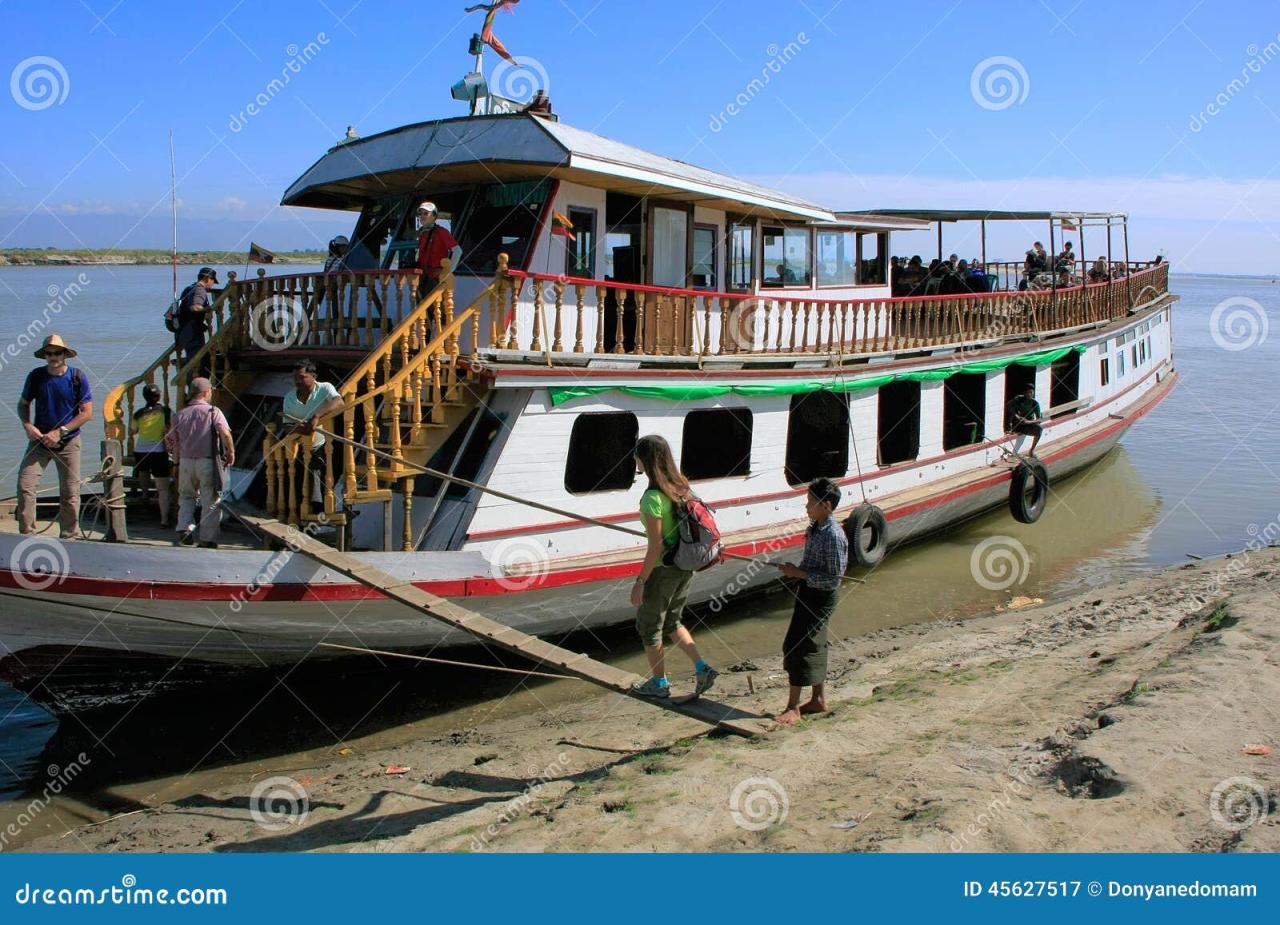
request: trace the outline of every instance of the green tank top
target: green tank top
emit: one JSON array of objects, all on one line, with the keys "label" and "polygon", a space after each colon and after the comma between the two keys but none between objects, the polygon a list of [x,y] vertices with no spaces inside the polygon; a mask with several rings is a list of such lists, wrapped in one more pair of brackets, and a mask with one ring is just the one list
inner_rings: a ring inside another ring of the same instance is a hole
[{"label": "green tank top", "polygon": [[149,447],[153,447],[163,442],[167,427],[167,416],[163,407],[141,408],[135,415],[136,437],[138,442]]},{"label": "green tank top", "polygon": [[650,488],[643,493],[640,502],[640,512],[660,520],[663,529],[664,543],[668,548],[676,546],[679,540],[679,529],[673,502],[661,491],[655,488]]}]

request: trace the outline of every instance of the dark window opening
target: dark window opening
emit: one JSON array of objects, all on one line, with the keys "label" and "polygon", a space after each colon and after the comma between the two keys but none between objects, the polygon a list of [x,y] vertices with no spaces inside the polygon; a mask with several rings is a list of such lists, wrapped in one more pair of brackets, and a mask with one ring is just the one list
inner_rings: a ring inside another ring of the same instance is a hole
[{"label": "dark window opening", "polygon": [[981,442],[984,437],[986,386],[986,375],[981,373],[958,373],[945,380],[943,403],[943,449],[948,450]]},{"label": "dark window opening", "polygon": [[709,225],[695,225],[693,240],[693,267],[690,282],[692,288],[715,290],[716,286],[716,251],[717,229]]},{"label": "dark window opening", "polygon": [[[435,452],[427,463],[429,468],[447,472],[470,481],[476,481],[491,445],[498,436],[504,420],[487,408],[476,408],[470,412]],[[414,495],[434,498],[440,487],[441,480],[433,476],[420,475],[414,479]],[[445,499],[460,500],[467,496],[471,489],[451,482],[446,490]],[[465,447],[458,453],[465,440]]]},{"label": "dark window opening", "polygon": [[708,409],[690,411],[684,419],[680,469],[689,480],[697,480],[727,477],[745,476],[749,474],[753,421],[752,411],[744,408]]},{"label": "dark window opening", "polygon": [[[1079,397],[1079,382],[1080,376],[1079,353],[1073,350],[1064,357],[1053,364],[1051,368],[1051,383],[1050,408],[1076,402]],[[1073,409],[1066,409],[1063,413],[1070,413]]]},{"label": "dark window opening", "polygon": [[858,235],[858,245],[859,258],[857,283],[861,285],[882,285],[886,282],[887,264],[887,243],[888,235],[884,233],[864,233]]},{"label": "dark window opening", "polygon": [[1102,358],[1100,361],[1100,385],[1104,387],[1110,384],[1110,365],[1109,358]]},{"label": "dark window opening", "polygon": [[596,211],[592,209],[569,208],[567,216],[573,227],[570,233],[574,235],[574,240],[564,239],[566,243],[566,275],[573,277],[594,279],[596,270],[595,252],[596,248]]},{"label": "dark window opening", "polygon": [[785,474],[788,483],[794,486],[807,483],[818,477],[838,478],[847,474],[849,453],[849,416],[847,395],[824,391],[793,396],[791,400],[786,451]]},{"label": "dark window opening", "polygon": [[567,455],[564,485],[571,494],[629,489],[635,480],[635,446],[638,439],[638,421],[634,414],[622,412],[582,413],[574,422]]},{"label": "dark window opening", "polygon": [[[604,249],[604,279],[623,283],[640,283],[642,279],[642,255],[640,243],[642,236],[642,203],[639,198],[619,193],[606,193]],[[615,349],[618,337],[618,290],[611,288],[607,290],[604,317],[604,342],[606,351],[611,353]],[[627,293],[623,300],[622,337],[624,351],[631,352],[635,347],[636,305],[634,293]]]},{"label": "dark window opening", "polygon": [[878,447],[879,463],[886,466],[914,459],[919,455],[920,409],[921,386],[919,382],[903,381],[881,386],[878,391]]},{"label": "dark window opening", "polygon": [[1005,412],[1004,427],[1007,433],[1013,422],[1008,411],[1009,403],[1016,397],[1021,396],[1027,386],[1035,387],[1036,379],[1036,367],[1018,364],[1014,363],[1005,368]]},{"label": "dark window opening", "polygon": [[540,216],[551,187],[551,181],[541,180],[489,185],[479,188],[462,220],[460,233],[454,232],[462,249],[460,271],[483,276],[492,276],[496,269],[499,253],[508,253],[511,268],[523,268],[534,238]]},{"label": "dark window opening", "polygon": [[730,227],[728,243],[729,288],[735,290],[751,290],[754,284],[754,258],[753,225],[733,223]]}]

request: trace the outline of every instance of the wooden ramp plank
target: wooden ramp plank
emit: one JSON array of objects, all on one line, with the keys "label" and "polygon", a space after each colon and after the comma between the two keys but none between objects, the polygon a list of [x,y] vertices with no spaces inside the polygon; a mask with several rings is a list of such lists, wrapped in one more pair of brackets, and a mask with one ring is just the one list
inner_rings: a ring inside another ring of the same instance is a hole
[{"label": "wooden ramp plank", "polygon": [[540,667],[549,665],[581,679],[648,704],[690,717],[737,734],[750,737],[766,732],[774,725],[770,719],[704,698],[684,703],[639,697],[631,692],[631,685],[641,679],[638,675],[597,661],[584,654],[565,649],[491,619],[394,577],[352,556],[321,543],[305,532],[271,519],[236,510],[237,516],[272,538],[336,571],[378,591],[388,598],[535,662]]}]

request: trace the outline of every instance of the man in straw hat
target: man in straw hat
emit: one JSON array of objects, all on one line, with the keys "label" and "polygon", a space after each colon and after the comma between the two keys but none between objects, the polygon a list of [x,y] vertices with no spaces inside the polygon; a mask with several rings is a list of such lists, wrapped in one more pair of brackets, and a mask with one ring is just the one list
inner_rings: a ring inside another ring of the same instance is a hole
[{"label": "man in straw hat", "polygon": [[34,531],[36,519],[35,494],[45,469],[50,462],[56,462],[60,493],[60,535],[62,539],[75,539],[78,524],[80,485],[80,427],[92,417],[92,398],[88,378],[80,369],[69,367],[67,360],[77,355],[58,334],[50,334],[34,356],[45,361],[45,366],[32,370],[26,378],[18,405],[18,413],[29,442],[20,467],[17,491],[19,531],[25,535]]}]

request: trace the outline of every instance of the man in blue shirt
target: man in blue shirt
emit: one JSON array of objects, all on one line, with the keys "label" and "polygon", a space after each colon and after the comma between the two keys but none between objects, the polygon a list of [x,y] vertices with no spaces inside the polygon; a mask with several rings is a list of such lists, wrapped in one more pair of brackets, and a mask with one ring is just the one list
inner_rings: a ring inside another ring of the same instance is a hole
[{"label": "man in blue shirt", "polygon": [[26,378],[18,406],[18,414],[30,442],[21,462],[18,484],[18,521],[20,534],[28,534],[34,531],[36,519],[35,494],[45,469],[50,462],[56,462],[60,492],[60,535],[62,539],[74,539],[77,531],[80,488],[80,427],[92,417],[92,398],[88,378],[81,370],[69,367],[66,361],[78,355],[57,334],[47,336],[34,356],[47,362],[44,367],[34,369]]},{"label": "man in blue shirt", "polygon": [[[209,267],[203,267],[198,272],[197,282],[183,291],[179,301],[177,342],[181,351],[184,366],[203,348],[214,301],[210,291],[218,282],[216,271]],[[206,375],[207,365],[202,363],[202,371],[198,371],[198,375]]]}]

